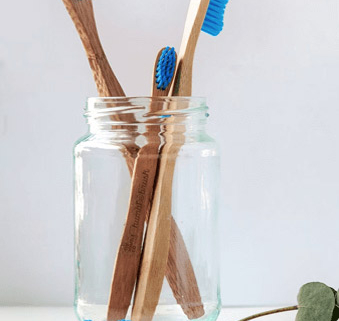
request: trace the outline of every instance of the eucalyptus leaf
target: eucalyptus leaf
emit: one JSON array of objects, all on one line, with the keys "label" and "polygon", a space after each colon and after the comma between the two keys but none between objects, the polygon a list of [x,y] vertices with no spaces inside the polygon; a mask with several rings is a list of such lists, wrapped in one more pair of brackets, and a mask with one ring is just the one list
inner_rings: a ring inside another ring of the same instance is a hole
[{"label": "eucalyptus leaf", "polygon": [[335,321],[339,320],[339,300],[338,293],[339,292],[335,291],[335,307],[333,312],[332,319],[331,321]]},{"label": "eucalyptus leaf", "polygon": [[298,295],[298,303],[299,309],[296,317],[296,321],[331,321],[333,315],[335,304],[335,297],[333,292],[331,288],[322,283],[317,282],[313,282],[303,285],[301,288]]}]

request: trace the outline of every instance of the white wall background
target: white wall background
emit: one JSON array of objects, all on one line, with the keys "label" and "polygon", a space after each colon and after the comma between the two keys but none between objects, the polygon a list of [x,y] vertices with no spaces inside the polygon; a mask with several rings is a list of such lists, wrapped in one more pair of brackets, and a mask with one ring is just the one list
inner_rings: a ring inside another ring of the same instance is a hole
[{"label": "white wall background", "polygon": [[[303,282],[319,280],[338,288],[339,243],[338,238],[339,216],[339,32],[338,4],[336,0],[287,0],[283,1],[261,0],[230,0],[223,33],[216,38],[202,34],[196,55],[194,78],[194,95],[207,96],[211,108],[210,129],[220,142],[223,158],[222,165],[221,248],[222,294],[224,305],[263,305],[295,302],[296,291]],[[81,114],[85,98],[96,94],[90,71],[79,39],[61,0],[2,1],[0,15],[0,305],[61,305],[72,304],[73,291],[72,143],[87,130]],[[164,45],[179,46],[188,0],[109,1],[94,0],[100,34],[105,48],[118,77],[129,95],[149,95],[151,72],[156,52]]]}]

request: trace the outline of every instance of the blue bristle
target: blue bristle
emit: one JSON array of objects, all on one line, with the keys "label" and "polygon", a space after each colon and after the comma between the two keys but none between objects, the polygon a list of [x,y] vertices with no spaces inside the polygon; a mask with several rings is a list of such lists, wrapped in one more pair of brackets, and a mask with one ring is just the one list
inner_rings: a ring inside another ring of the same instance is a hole
[{"label": "blue bristle", "polygon": [[175,49],[173,48],[166,47],[162,52],[162,53],[159,59],[156,70],[156,83],[158,84],[157,89],[161,90],[165,90],[170,83],[174,74],[175,68],[176,57],[175,53]]},{"label": "blue bristle", "polygon": [[229,1],[230,0],[210,0],[209,6],[205,17],[203,25],[201,30],[213,36],[217,36],[222,30],[224,25],[223,19],[224,21],[224,14],[226,6]]}]

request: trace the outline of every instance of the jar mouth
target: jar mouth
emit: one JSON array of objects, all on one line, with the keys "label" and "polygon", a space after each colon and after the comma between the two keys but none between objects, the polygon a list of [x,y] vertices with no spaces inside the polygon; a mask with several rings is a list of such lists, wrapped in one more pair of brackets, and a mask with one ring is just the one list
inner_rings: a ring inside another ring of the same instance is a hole
[{"label": "jar mouth", "polygon": [[180,123],[190,118],[206,119],[208,107],[206,105],[206,98],[202,97],[190,97],[178,96],[174,97],[162,96],[153,97],[144,96],[140,97],[91,97],[87,99],[87,103],[84,115],[88,119],[88,123],[101,121],[112,124],[127,124],[154,123],[158,124],[164,122],[168,117],[174,118],[176,123]]}]

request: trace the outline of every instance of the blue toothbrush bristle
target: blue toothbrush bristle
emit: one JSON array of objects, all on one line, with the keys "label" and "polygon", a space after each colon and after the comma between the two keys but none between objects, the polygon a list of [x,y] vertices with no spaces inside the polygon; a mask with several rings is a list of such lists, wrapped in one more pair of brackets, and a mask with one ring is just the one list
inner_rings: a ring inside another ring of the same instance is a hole
[{"label": "blue toothbrush bristle", "polygon": [[161,90],[165,90],[170,83],[173,77],[175,69],[176,57],[175,50],[174,48],[166,47],[162,52],[162,53],[158,61],[155,78],[156,76],[157,89]]},{"label": "blue toothbrush bristle", "polygon": [[224,25],[223,19],[224,21],[224,14],[226,6],[229,1],[230,0],[210,0],[209,6],[205,17],[203,25],[201,30],[213,36],[217,36],[222,30]]}]

